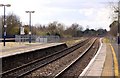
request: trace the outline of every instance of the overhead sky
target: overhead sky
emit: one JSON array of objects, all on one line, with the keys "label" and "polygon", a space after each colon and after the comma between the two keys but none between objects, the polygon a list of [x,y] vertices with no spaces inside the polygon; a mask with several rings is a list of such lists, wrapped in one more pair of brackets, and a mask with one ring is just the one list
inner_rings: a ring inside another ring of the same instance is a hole
[{"label": "overhead sky", "polygon": [[[109,24],[111,23],[111,19],[109,18],[111,14],[111,12],[109,6],[109,2],[114,2],[118,0],[0,0],[0,4],[11,4],[11,7],[7,7],[6,10],[6,14],[14,13],[15,14],[20,17],[20,21],[24,23],[22,24],[28,24],[29,20],[29,15],[24,11],[32,10],[30,11],[34,10],[35,12],[36,13],[32,14],[32,25],[39,24],[47,24],[54,21],[59,21],[57,22],[63,23],[67,26],[69,26],[73,23],[77,23],[81,25],[85,28],[88,27],[92,29],[93,27],[94,29],[103,28],[109,30]],[[4,8],[0,7],[0,15],[3,15],[3,9]]]}]

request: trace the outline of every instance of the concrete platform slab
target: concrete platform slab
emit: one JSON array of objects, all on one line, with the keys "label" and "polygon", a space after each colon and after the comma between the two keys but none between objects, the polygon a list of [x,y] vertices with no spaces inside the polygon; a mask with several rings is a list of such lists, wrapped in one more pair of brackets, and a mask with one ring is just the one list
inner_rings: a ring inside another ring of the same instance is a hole
[{"label": "concrete platform slab", "polygon": [[93,75],[91,74],[93,74],[93,70],[90,70],[89,73],[85,73],[88,75],[86,76],[101,76],[101,70],[94,70],[95,74]]},{"label": "concrete platform slab", "polygon": [[106,52],[106,56],[107,54],[106,59],[104,65],[104,67],[102,72],[102,76],[114,76],[114,72],[113,61],[112,52],[110,46],[110,44],[108,43],[105,44],[107,45]]},{"label": "concrete platform slab", "polygon": [[97,53],[94,58],[93,58],[89,64],[80,75],[79,77],[81,78],[83,76],[101,76],[102,71],[105,59],[106,55],[106,45],[101,43],[101,45]]},{"label": "concrete platform slab", "polygon": [[2,50],[2,52],[0,52],[0,58],[9,56],[18,54],[25,53],[30,51],[39,50],[37,49],[42,49],[50,47],[59,45],[64,44],[66,43],[46,43],[44,44],[35,44],[37,45],[33,44],[35,45],[23,46],[16,47],[14,48],[10,48]]},{"label": "concrete platform slab", "polygon": [[113,63],[112,52],[110,47],[109,44],[105,43],[102,43],[102,41],[101,41],[101,45],[97,53],[94,57],[90,62],[88,65],[80,75],[79,78],[83,77],[84,78],[85,76],[89,77],[87,76],[91,77],[89,76],[94,77],[92,76],[96,77],[94,76],[101,77],[106,77],[104,76],[109,77],[111,76],[114,77],[114,70]]}]

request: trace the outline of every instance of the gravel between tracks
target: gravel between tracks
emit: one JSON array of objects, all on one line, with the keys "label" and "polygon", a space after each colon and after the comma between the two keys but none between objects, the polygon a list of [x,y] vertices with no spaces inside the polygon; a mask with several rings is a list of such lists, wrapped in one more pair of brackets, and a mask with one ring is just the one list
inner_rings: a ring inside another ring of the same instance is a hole
[{"label": "gravel between tracks", "polygon": [[90,61],[96,53],[99,47],[99,40],[96,40],[96,41],[93,45],[91,49],[84,55],[82,59],[80,59],[69,68],[67,69],[69,70],[67,70],[59,76],[56,78],[78,78],[78,77],[89,63]]},{"label": "gravel between tracks", "polygon": [[34,77],[41,77],[48,76],[46,77],[50,76],[49,77],[54,75],[54,73],[58,71],[59,73],[59,69],[61,69],[66,66],[67,66],[69,62],[70,64],[73,60],[74,59],[80,55],[91,43],[92,42],[94,41],[92,39],[89,43],[82,47],[67,55],[63,57],[58,60],[55,61],[43,67],[38,69],[39,70],[34,71],[29,74],[25,76],[24,77],[24,78],[28,78],[29,76],[29,78]]}]

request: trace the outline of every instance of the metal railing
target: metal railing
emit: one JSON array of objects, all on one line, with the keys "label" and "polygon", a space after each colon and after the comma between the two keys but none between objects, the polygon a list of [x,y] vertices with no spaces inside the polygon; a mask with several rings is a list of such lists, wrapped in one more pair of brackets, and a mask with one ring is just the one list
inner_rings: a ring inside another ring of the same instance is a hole
[{"label": "metal railing", "polygon": [[[57,42],[61,39],[60,38],[59,36],[41,36],[31,35],[31,41],[34,42],[46,43],[53,42]],[[29,42],[29,35],[15,35],[15,41],[18,42]]]}]

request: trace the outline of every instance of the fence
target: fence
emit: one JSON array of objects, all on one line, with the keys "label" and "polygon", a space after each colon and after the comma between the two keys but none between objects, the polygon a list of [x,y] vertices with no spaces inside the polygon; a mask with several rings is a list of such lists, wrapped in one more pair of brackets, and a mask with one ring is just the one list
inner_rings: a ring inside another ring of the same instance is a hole
[{"label": "fence", "polygon": [[[45,43],[53,42],[57,42],[61,39],[60,38],[59,36],[41,36],[31,35],[31,39],[32,42],[36,42]],[[18,42],[29,42],[29,38],[30,36],[28,35],[15,35],[15,41]]]}]

